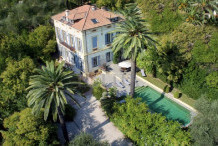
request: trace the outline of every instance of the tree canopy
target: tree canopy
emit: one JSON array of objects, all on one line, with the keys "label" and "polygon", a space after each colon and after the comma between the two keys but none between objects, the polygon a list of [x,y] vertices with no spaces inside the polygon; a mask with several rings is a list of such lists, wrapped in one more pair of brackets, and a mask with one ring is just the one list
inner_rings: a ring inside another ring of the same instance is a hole
[{"label": "tree canopy", "polygon": [[193,122],[191,126],[190,126],[192,138],[194,140],[194,144],[197,145],[217,145],[218,143],[218,120],[218,100],[214,100],[213,102],[210,101],[204,96],[198,100],[196,104],[196,108],[199,112],[199,114],[195,117]]},{"label": "tree canopy", "polygon": [[140,98],[133,99],[128,97],[129,98],[125,98],[126,102],[125,104],[115,103],[113,111],[114,110],[115,111],[112,116],[112,120],[126,136],[133,140],[137,145],[171,145],[169,144],[176,145],[189,145],[190,141],[190,136],[189,132],[184,131],[181,129],[181,125],[177,122],[173,121],[167,121],[165,117],[160,114],[155,113],[151,113],[148,111],[148,107],[143,101],[142,103]]},{"label": "tree canopy", "polygon": [[16,112],[12,115],[4,120],[4,127],[7,131],[1,131],[2,135],[3,135],[4,141],[3,146],[14,145],[28,145],[35,146],[42,145],[44,146],[52,144],[59,144],[57,140],[56,131],[57,127],[53,124],[50,122],[45,122],[42,117],[43,117],[42,110],[41,113],[37,116],[32,115],[31,110],[30,108],[26,108],[20,112]]},{"label": "tree canopy", "polygon": [[[29,80],[29,76],[33,74],[34,73],[35,65],[32,59],[28,58],[23,58],[23,59],[19,61],[9,60],[5,71],[1,74],[0,78],[2,82],[1,81],[0,88],[0,109],[1,115],[0,113],[0,118],[4,118],[16,111],[17,111],[21,110],[27,106],[26,91],[27,86],[28,88]],[[0,123],[2,123],[1,121],[0,119]]]}]

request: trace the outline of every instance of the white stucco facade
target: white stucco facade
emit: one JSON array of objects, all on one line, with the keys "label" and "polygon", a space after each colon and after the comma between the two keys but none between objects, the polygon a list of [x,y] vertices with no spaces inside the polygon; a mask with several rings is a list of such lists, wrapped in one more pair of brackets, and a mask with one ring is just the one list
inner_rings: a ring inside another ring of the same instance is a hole
[{"label": "white stucco facade", "polygon": [[[58,46],[58,50],[61,57],[67,62],[73,65],[76,65],[78,69],[79,69],[84,73],[86,73],[93,72],[99,68],[104,64],[110,64],[112,60],[113,55],[112,54],[111,46],[110,45],[112,41],[112,37],[116,35],[111,33],[115,28],[117,23],[114,23],[107,25],[94,28],[87,30],[80,31],[70,26],[59,21],[54,20],[54,24],[56,33],[56,38]],[[110,42],[106,42],[107,37],[105,36],[106,34],[110,35]],[[97,47],[93,47],[93,37],[97,43]],[[95,61],[96,61],[97,60],[97,66]],[[98,58],[96,59],[92,59],[94,58]]]}]

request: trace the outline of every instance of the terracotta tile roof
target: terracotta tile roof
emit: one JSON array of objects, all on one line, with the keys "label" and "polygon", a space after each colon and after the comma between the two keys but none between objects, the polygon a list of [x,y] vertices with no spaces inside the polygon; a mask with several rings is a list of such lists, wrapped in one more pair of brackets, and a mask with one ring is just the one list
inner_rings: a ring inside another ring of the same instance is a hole
[{"label": "terracotta tile roof", "polygon": [[[63,19],[64,15],[66,18],[66,13],[64,12],[58,14],[54,16],[52,16],[52,19],[59,21],[68,25],[74,28],[83,31],[81,30],[86,30],[102,26],[114,23],[109,19],[113,18],[118,17],[118,21],[115,22],[119,22],[124,20],[123,19],[122,16],[112,13],[112,12],[97,8],[94,10],[91,8],[94,6],[88,5],[83,5],[83,6],[76,8],[72,10],[69,10],[69,16],[68,14],[67,18],[74,21],[74,23],[67,22],[67,21]],[[93,23],[92,19],[96,19],[97,21],[97,23]]]}]

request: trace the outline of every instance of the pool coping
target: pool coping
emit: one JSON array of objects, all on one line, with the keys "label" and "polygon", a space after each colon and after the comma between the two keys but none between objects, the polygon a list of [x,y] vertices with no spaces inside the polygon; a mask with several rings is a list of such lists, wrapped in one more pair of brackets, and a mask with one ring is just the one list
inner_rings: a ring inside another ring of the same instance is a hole
[{"label": "pool coping", "polygon": [[147,84],[147,86],[148,86],[154,89],[160,93],[163,94],[168,98],[180,105],[190,111],[191,115],[191,120],[189,124],[185,125],[185,127],[189,126],[193,121],[193,119],[198,113],[198,111],[189,105],[178,99],[174,98],[175,97],[171,94],[173,93],[166,93],[161,89],[158,87],[154,85],[148,81],[137,75],[136,76],[136,77]]}]

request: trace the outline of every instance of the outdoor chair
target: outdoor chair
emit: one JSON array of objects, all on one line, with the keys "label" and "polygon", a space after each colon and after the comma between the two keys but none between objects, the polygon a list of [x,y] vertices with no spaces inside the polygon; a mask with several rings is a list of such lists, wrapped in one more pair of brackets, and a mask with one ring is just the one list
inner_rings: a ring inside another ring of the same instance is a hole
[{"label": "outdoor chair", "polygon": [[126,79],[124,77],[123,81],[125,84],[130,85],[130,82]]},{"label": "outdoor chair", "polygon": [[125,87],[121,82],[117,81],[116,82],[116,83],[119,87],[124,88]]},{"label": "outdoor chair", "polygon": [[141,75],[144,77],[146,77],[146,74],[144,73],[144,69],[141,69]]}]

